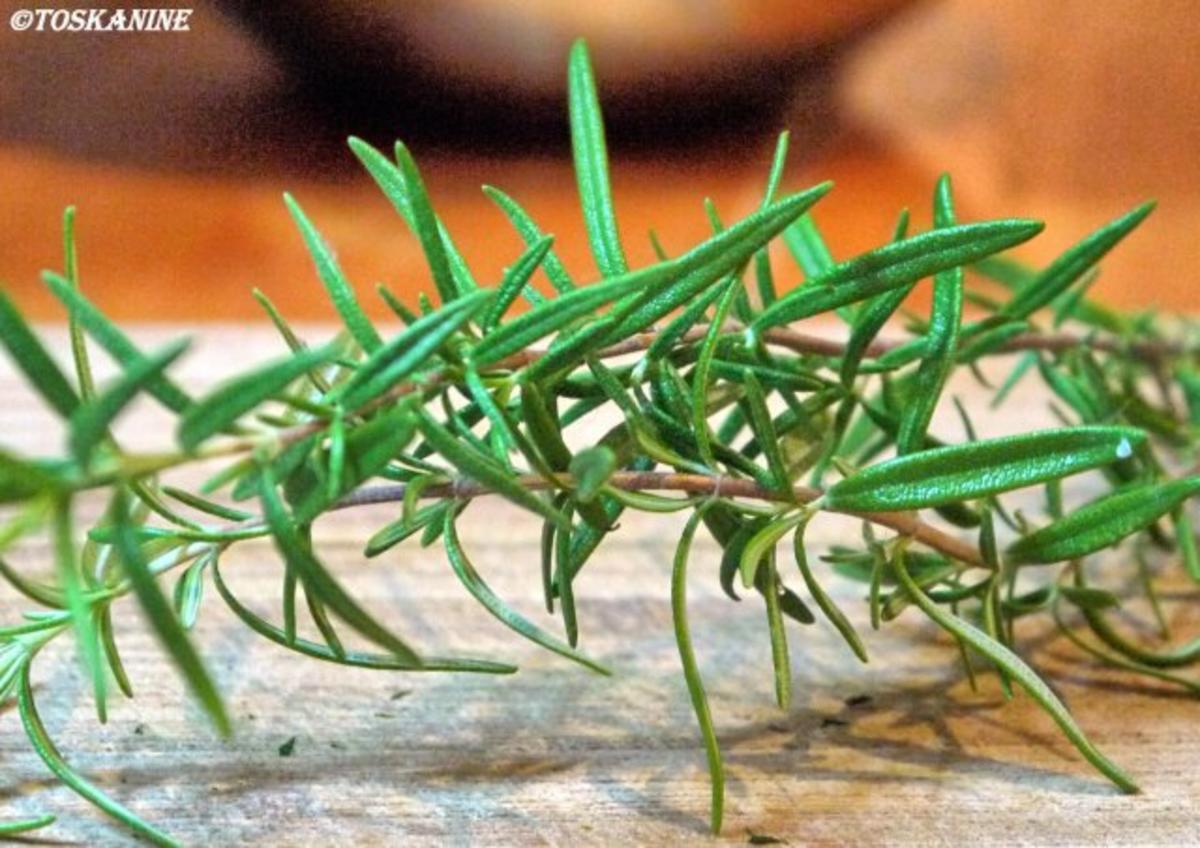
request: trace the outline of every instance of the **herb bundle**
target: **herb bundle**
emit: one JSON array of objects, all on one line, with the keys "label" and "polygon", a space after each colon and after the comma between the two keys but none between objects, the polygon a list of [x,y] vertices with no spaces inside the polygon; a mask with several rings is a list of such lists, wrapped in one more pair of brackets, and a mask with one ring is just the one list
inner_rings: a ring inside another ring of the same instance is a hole
[{"label": "herb bundle", "polygon": [[[789,627],[825,620],[864,663],[865,644],[826,588],[830,573],[865,584],[873,628],[913,606],[994,669],[1006,694],[1023,688],[1093,766],[1124,791],[1137,791],[1132,779],[1090,743],[1063,703],[1016,651],[1017,620],[1043,612],[1093,660],[1198,691],[1179,670],[1200,660],[1200,641],[1165,651],[1138,644],[1112,622],[1124,598],[1088,581],[1086,557],[1116,545],[1133,556],[1135,584],[1157,611],[1156,572],[1176,559],[1200,583],[1200,562],[1186,502],[1200,490],[1200,476],[1186,474],[1200,417],[1200,373],[1190,328],[1112,312],[1086,296],[1098,262],[1152,211],[1147,203],[1097,230],[1039,271],[1000,256],[1043,228],[1021,218],[959,223],[948,177],[935,186],[933,229],[912,235],[903,213],[890,243],[843,261],[833,259],[809,213],[830,185],[779,197],[788,139],[781,136],[759,210],[727,227],[710,207],[714,235],[682,255],[631,270],[626,259],[610,196],[602,119],[586,47],[578,43],[569,61],[572,142],[583,214],[600,280],[578,285],[554,254],[553,241],[507,194],[485,188],[528,245],[495,285],[479,285],[432,207],[417,166],[402,144],[391,158],[355,138],[350,146],[421,243],[438,293],[413,311],[380,288],[404,329],[386,339],[366,316],[332,252],[296,201],[284,196],[345,329],[319,347],[303,342],[263,294],[255,292],[291,352],[195,397],[168,374],[187,343],[142,351],[86,298],[78,286],[71,209],[65,218],[65,267],[43,279],[68,312],[75,374],[62,370],[5,294],[0,293],[0,341],[40,396],[67,424],[62,457],[24,457],[0,449],[0,574],[39,608],[0,629],[0,700],[13,699],[33,749],[57,778],[108,814],[158,844],[175,844],[170,836],[106,795],[69,765],[40,721],[32,684],[34,658],[51,639],[70,633],[91,680],[98,717],[104,722],[111,688],[133,695],[112,627],[119,601],[132,594],[218,731],[230,733],[230,717],[189,633],[208,583],[249,630],[297,654],[363,669],[508,674],[516,667],[484,659],[429,656],[364,609],[322,562],[311,535],[314,522],[334,510],[395,501],[400,515],[366,541],[365,556],[376,557],[413,535],[443,548],[454,575],[487,612],[540,646],[599,674],[610,671],[580,646],[573,583],[625,510],[689,513],[672,566],[671,605],[680,659],[712,776],[711,828],[721,828],[724,786],[720,747],[690,639],[686,595],[689,548],[702,530],[724,551],[717,579],[729,597],[762,599],[780,708],[790,702]],[[561,617],[561,636],[508,608],[474,568],[456,529],[466,505],[482,495],[501,495],[542,521],[541,578],[547,610]],[[960,406],[966,438],[956,442],[928,431],[951,372],[967,367],[987,386],[978,363],[992,357],[1017,357],[1010,377],[993,392],[998,405],[1021,378],[1038,374],[1053,395],[1062,427],[982,440]],[[283,564],[279,624],[250,612],[223,581],[220,559],[229,546],[253,538],[271,538]],[[118,444],[110,426],[128,405],[146,395],[177,416],[177,450],[148,454]],[[827,512],[861,519],[863,543],[825,551],[814,568],[803,534]],[[46,537],[57,564],[52,581],[32,577],[1,556],[21,538]],[[932,276],[931,314],[905,317],[906,339],[879,337],[916,284]],[[803,286],[777,292],[767,246],[781,236],[805,275]],[[170,485],[172,471],[199,461],[222,466],[197,492]],[[108,499],[104,516],[84,533],[72,516],[79,498],[98,491]],[[1063,480],[1088,472],[1106,493],[1081,505],[1064,496]],[[1009,492],[1042,489],[1045,515],[1031,518],[1004,501]],[[837,340],[804,333],[797,323],[833,313],[847,326]],[[89,365],[93,345],[121,365],[117,379],[98,387]],[[573,449],[580,423],[613,421],[596,443]],[[999,284],[999,298],[965,288],[966,270]],[[0,824],[0,835],[40,828],[53,817]],[[304,617],[321,633],[320,642],[297,635]],[[1022,579],[1043,564],[1057,567],[1049,579]],[[554,288],[549,297],[531,285],[540,270]],[[373,644],[370,651],[347,646],[346,635]],[[967,301],[982,317],[963,320]]]}]

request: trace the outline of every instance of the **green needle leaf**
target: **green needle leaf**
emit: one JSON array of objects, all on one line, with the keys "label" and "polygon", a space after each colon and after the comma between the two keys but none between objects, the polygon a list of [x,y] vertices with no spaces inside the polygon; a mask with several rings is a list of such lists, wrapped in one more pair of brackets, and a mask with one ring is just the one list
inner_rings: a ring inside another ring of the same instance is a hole
[{"label": "green needle leaf", "polygon": [[84,667],[92,681],[98,717],[104,722],[107,713],[106,708],[107,680],[100,655],[100,644],[97,636],[93,608],[86,595],[86,588],[75,545],[71,500],[65,496],[56,499],[53,520],[53,545],[57,575],[76,636]]},{"label": "green needle leaf", "polygon": [[649,285],[621,314],[621,319],[607,336],[612,341],[625,338],[650,326],[674,310],[688,303],[726,275],[737,271],[789,223],[813,205],[832,189],[832,183],[826,182],[787,197],[755,212],[665,265],[673,270],[673,276]]},{"label": "green needle leaf", "polygon": [[[781,606],[783,588],[776,568],[775,557],[773,549],[766,555],[764,567],[759,571],[759,590],[764,598],[768,625],[776,700],[781,710],[789,710],[791,703],[791,671],[789,651]],[[804,610],[802,614],[807,622],[811,623],[813,619],[810,612],[801,604],[799,608]]]},{"label": "green needle leaf", "polygon": [[1013,298],[1001,309],[1001,314],[1010,318],[1023,319],[1054,300],[1088,272],[1095,264],[1149,215],[1155,207],[1155,202],[1147,202],[1097,230],[1058,257],[1051,265],[1019,288]]},{"label": "green needle leaf", "polygon": [[210,554],[197,559],[192,565],[188,567],[176,583],[173,598],[173,604],[180,623],[183,628],[190,631],[196,622],[203,597],[203,575],[215,554]]},{"label": "green needle leaf", "polygon": [[29,326],[6,293],[0,290],[0,343],[8,350],[15,365],[25,376],[29,385],[35,389],[61,417],[69,417],[79,405],[79,398],[64,374]]},{"label": "green needle leaf", "polygon": [[[383,154],[360,139],[351,136],[349,146],[403,219],[414,230],[414,217],[407,184],[399,168]],[[437,220],[437,227],[444,253],[459,290],[470,291],[477,287],[465,261],[442,223]]]},{"label": "green needle leaf", "polygon": [[572,454],[563,440],[561,427],[554,400],[547,399],[535,383],[528,383],[521,386],[520,397],[522,417],[529,434],[530,439],[541,453],[547,464],[555,471],[566,471],[572,460]]},{"label": "green needle leaf", "polygon": [[1200,583],[1200,550],[1198,550],[1197,543],[1190,516],[1186,510],[1180,509],[1173,518],[1176,537],[1176,542],[1185,571],[1194,582]]},{"label": "green needle leaf", "polygon": [[623,275],[628,269],[621,243],[612,202],[603,120],[590,60],[585,42],[581,38],[573,44],[570,53],[568,76],[569,107],[572,145],[579,191],[585,223],[596,264],[604,278]]},{"label": "green needle leaf", "polygon": [[570,461],[569,470],[575,482],[575,497],[585,504],[591,502],[603,486],[617,469],[617,457],[613,450],[606,446],[600,445],[579,452]]},{"label": "green needle leaf", "polygon": [[[852,385],[858,373],[861,362],[871,344],[887,322],[901,306],[916,285],[915,281],[907,285],[891,289],[864,302],[852,323],[851,335],[847,344],[840,369],[840,377],[843,384],[848,387]],[[899,216],[893,235],[893,243],[906,239],[909,223],[909,212],[905,208]]]},{"label": "green needle leaf", "polygon": [[[545,236],[525,210],[512,198],[497,188],[485,185],[482,190],[504,213],[528,247],[532,247],[542,240]],[[575,284],[553,250],[547,250],[542,266],[552,286],[560,293],[565,293],[575,288]]]},{"label": "green needle leaf", "polygon": [[672,353],[684,334],[704,318],[712,306],[724,294],[720,286],[713,286],[695,299],[659,333],[646,351],[645,358],[650,361],[662,359]]},{"label": "green needle leaf", "polygon": [[0,837],[7,837],[38,830],[53,824],[57,819],[56,815],[47,814],[33,818],[0,823]]},{"label": "green needle leaf", "polygon": [[[559,528],[555,540],[555,568],[553,576],[553,588],[559,599],[564,628],[568,645],[573,649],[578,647],[578,627],[573,585],[574,573],[572,572],[570,559],[571,541],[574,527],[570,533]],[[570,505],[567,509],[570,516]]]},{"label": "green needle leaf", "polygon": [[794,537],[794,549],[796,562],[806,586],[817,606],[842,637],[857,657],[864,663],[869,662],[866,650],[857,632],[845,615],[816,579],[811,570],[804,545],[804,535],[808,522],[803,521],[797,525]]},{"label": "green needle leaf", "polygon": [[377,654],[358,651],[346,651],[339,654],[327,646],[299,638],[289,641],[284,631],[265,621],[240,603],[229,589],[214,560],[213,569],[213,581],[218,593],[236,616],[255,632],[267,639],[289,650],[314,658],[344,666],[375,670],[390,670],[414,672],[456,672],[498,674],[511,674],[517,671],[516,666],[484,660],[426,657],[419,664],[414,664],[390,654]]},{"label": "green needle leaf", "polygon": [[525,488],[505,469],[489,457],[471,448],[429,415],[423,408],[417,411],[418,426],[422,435],[434,448],[463,474],[519,505],[556,523],[560,529],[569,530],[570,520],[543,499]]},{"label": "green needle leaf", "polygon": [[897,580],[921,610],[939,626],[989,659],[1007,674],[1012,681],[1020,685],[1050,716],[1086,760],[1126,793],[1138,792],[1137,786],[1127,774],[1092,745],[1066,708],[1039,676],[1018,656],[1006,647],[956,616],[948,614],[932,602],[909,573],[905,564],[904,552],[900,550],[893,561]]},{"label": "green needle leaf", "polygon": [[[790,134],[786,130],[779,135],[761,206],[765,208],[772,203],[778,191],[786,164]],[[758,251],[754,256],[756,285],[762,306],[769,306],[778,296],[772,272],[769,252],[765,248]]]},{"label": "green needle leaf", "polygon": [[313,260],[319,277],[336,309],[348,330],[364,351],[371,353],[382,345],[382,341],[378,333],[363,311],[351,285],[343,273],[333,252],[305,214],[300,206],[290,194],[284,193],[283,199],[304,240]]},{"label": "green needle leaf", "polygon": [[181,418],[177,430],[177,437],[181,447],[188,451],[195,450],[203,441],[234,424],[240,417],[281,392],[293,382],[303,376],[314,366],[329,361],[335,354],[334,347],[327,347],[303,351],[289,358],[273,361],[219,386],[188,409]]},{"label": "green needle leaf", "polygon": [[1110,593],[1084,585],[1082,571],[1076,570],[1076,585],[1059,585],[1060,594],[1079,608],[1094,634],[1105,644],[1123,657],[1144,667],[1159,669],[1172,669],[1194,665],[1200,658],[1200,637],[1183,645],[1158,652],[1147,650],[1121,636],[1112,626],[1102,611],[1120,606],[1120,601]]},{"label": "green needle leaf", "polygon": [[407,190],[411,216],[411,225],[420,242],[433,276],[435,285],[443,303],[448,303],[465,293],[460,287],[451,270],[439,230],[439,223],[433,211],[425,186],[415,162],[405,146],[397,142],[396,156]]},{"label": "green needle leaf", "polygon": [[288,346],[296,354],[307,347],[267,295],[258,288],[251,289],[251,294],[264,310],[268,317]]},{"label": "green needle leaf", "polygon": [[421,665],[422,661],[410,647],[380,624],[350,596],[312,553],[305,543],[281,501],[269,474],[264,474],[259,485],[264,517],[281,556],[293,568],[305,587],[305,591],[314,593],[321,601],[361,635],[393,653],[398,659],[413,665]]},{"label": "green needle leaf", "polygon": [[128,366],[120,376],[92,400],[80,406],[70,417],[68,443],[72,454],[81,464],[86,465],[90,459],[95,448],[106,438],[111,424],[140,391],[145,390],[152,381],[159,379],[162,374],[189,346],[190,340],[182,339],[165,346],[162,350]]},{"label": "green needle leaf", "polygon": [[483,290],[466,295],[418,319],[371,354],[358,368],[350,379],[338,387],[331,395],[331,399],[338,399],[347,409],[355,409],[376,398],[429,364],[430,357],[442,347],[443,343],[492,300],[494,292]]},{"label": "green needle leaf", "polygon": [[939,506],[1012,490],[1100,467],[1131,457],[1146,442],[1143,431],[1125,427],[1085,426],[1042,431],[931,449],[875,464],[835,484],[824,494],[825,507],[841,511],[884,511],[916,509]]},{"label": "green needle leaf", "polygon": [[749,412],[748,418],[756,441],[767,460],[776,491],[791,499],[792,495],[791,482],[781,448],[781,442],[773,423],[767,406],[765,394],[753,371],[747,368],[743,373],[743,383],[746,391],[745,396],[746,407]]},{"label": "green needle leaf", "polygon": [[[943,388],[954,366],[961,325],[963,302],[963,272],[961,267],[952,267],[935,275],[932,312],[926,339],[926,351],[916,374],[914,390],[903,413],[897,438],[897,453],[902,455],[922,450],[927,430]],[[933,197],[935,228],[944,229],[955,225],[955,217],[949,177],[944,174],[939,180]]]},{"label": "green needle leaf", "polygon": [[1040,222],[1018,219],[1011,219],[961,225],[936,230],[887,245],[836,265],[823,274],[783,296],[760,314],[750,327],[756,333],[771,327],[785,324],[880,294],[885,291],[910,284],[926,276],[956,267],[1027,241],[1044,229]]},{"label": "green needle leaf", "polygon": [[[80,394],[83,399],[89,399],[94,393],[94,381],[84,331],[76,316],[71,311],[68,322],[72,353]],[[69,206],[64,210],[63,221],[64,270],[64,275],[68,282],[78,291],[79,287],[78,263],[75,236],[75,224],[76,210],[74,206]]]},{"label": "green needle leaf", "polygon": [[521,293],[528,289],[530,279],[546,257],[554,241],[553,236],[544,236],[528,248],[506,272],[497,289],[496,296],[482,319],[482,328],[486,334],[499,324],[506,311]]},{"label": "green needle leaf", "polygon": [[547,633],[507,606],[482,579],[464,552],[458,537],[452,512],[447,512],[443,526],[443,542],[452,568],[463,586],[496,618],[508,627],[531,641],[550,651],[580,664],[603,675],[610,675],[610,670]]},{"label": "green needle leaf", "polygon": [[133,698],[134,694],[132,686],[123,665],[115,639],[112,623],[111,606],[108,606],[98,615],[97,624],[99,634],[104,653],[118,687],[126,697]]},{"label": "green needle leaf", "polygon": [[111,798],[72,769],[58,750],[48,733],[38,713],[30,679],[30,665],[26,662],[21,671],[17,693],[20,716],[26,733],[34,750],[51,772],[65,785],[105,813],[121,822],[156,845],[171,848],[180,848],[180,844],[164,832],[147,823],[131,811]]},{"label": "green needle leaf", "polygon": [[778,137],[763,197],[762,207],[766,207],[772,203],[782,181],[783,173],[785,169],[789,146],[790,136],[789,131],[782,131]]},{"label": "green needle leaf", "polygon": [[689,519],[682,533],[675,552],[671,585],[671,601],[675,635],[688,691],[704,743],[710,776],[711,790],[710,826],[713,833],[719,833],[722,825],[724,801],[724,772],[721,754],[699,668],[692,644],[687,613],[686,583],[687,563],[693,538],[706,509],[701,506]]},{"label": "green needle leaf", "polygon": [[231,735],[232,727],[218,691],[169,602],[160,589],[154,576],[148,568],[128,513],[127,497],[120,491],[113,511],[116,530],[116,549],[120,555],[125,574],[141,606],[159,638],[221,735]]},{"label": "green needle leaf", "polygon": [[46,470],[34,464],[20,459],[0,450],[0,504],[24,501],[43,493],[59,491],[63,485]]},{"label": "green needle leaf", "polygon": [[700,354],[692,375],[693,382],[691,403],[692,417],[692,426],[700,459],[709,467],[713,467],[715,463],[712,450],[708,425],[709,407],[708,401],[709,385],[709,369],[722,331],[733,303],[741,288],[741,280],[732,276],[726,285],[700,349]]},{"label": "green needle leaf", "polygon": [[1011,564],[1044,564],[1074,559],[1105,548],[1146,527],[1177,508],[1186,500],[1200,491],[1200,475],[1166,482],[1156,482],[1128,487],[1086,505],[1047,526],[1016,541],[1007,549],[1007,561]]},{"label": "green needle leaf", "polygon": [[773,551],[776,544],[782,537],[807,520],[808,514],[801,512],[784,516],[766,523],[747,541],[740,557],[740,570],[744,587],[754,586],[759,564]]},{"label": "green needle leaf", "polygon": [[818,279],[834,266],[834,259],[809,213],[799,218],[784,231],[784,241],[789,251],[804,273],[807,280]]},{"label": "green needle leaf", "polygon": [[62,608],[67,605],[62,591],[57,587],[26,578],[0,556],[0,574],[13,588],[34,602],[49,608]]},{"label": "green needle leaf", "polygon": [[[44,272],[42,278],[51,291],[68,309],[74,318],[100,346],[122,366],[129,367],[142,360],[146,357],[129,338],[67,280],[51,272]],[[190,397],[174,383],[162,375],[148,383],[147,391],[168,409],[181,414],[192,402]]]},{"label": "green needle leaf", "polygon": [[670,264],[661,264],[636,271],[599,283],[574,290],[537,306],[490,332],[472,351],[472,359],[479,365],[490,363],[523,350],[535,342],[564,328],[601,307],[644,288],[656,279],[674,274],[676,269]]}]

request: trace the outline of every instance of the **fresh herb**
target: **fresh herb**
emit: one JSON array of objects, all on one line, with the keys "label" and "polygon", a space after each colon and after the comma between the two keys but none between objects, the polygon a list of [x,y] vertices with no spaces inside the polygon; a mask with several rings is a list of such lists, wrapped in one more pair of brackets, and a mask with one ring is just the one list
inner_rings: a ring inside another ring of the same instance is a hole
[{"label": "fresh herb", "polygon": [[[144,353],[79,290],[72,209],[65,218],[63,271],[43,278],[68,311],[73,369],[62,368],[7,295],[0,294],[0,345],[69,434],[61,457],[34,459],[0,448],[0,556],[21,539],[54,552],[57,570],[51,583],[28,578],[17,563],[0,558],[0,576],[40,609],[0,629],[0,705],[13,699],[30,744],[58,780],[156,845],[174,842],[75,771],[46,732],[35,703],[33,661],[50,641],[74,634],[102,721],[111,681],[132,697],[112,621],[134,598],[216,729],[231,729],[221,692],[191,635],[207,584],[251,632],[303,657],[370,670],[509,674],[515,667],[485,659],[432,657],[366,609],[322,562],[309,528],[325,512],[383,502],[402,504],[401,515],[366,541],[368,557],[414,536],[443,548],[451,571],[484,609],[518,634],[591,672],[611,673],[604,659],[582,649],[574,581],[626,510],[690,513],[676,548],[670,590],[675,639],[711,776],[711,826],[719,831],[725,800],[719,710],[708,702],[687,614],[688,553],[703,531],[722,549],[719,585],[737,601],[736,577],[765,610],[776,698],[787,707],[791,676],[788,631],[800,625],[833,627],[858,659],[868,661],[865,643],[826,587],[834,575],[868,584],[870,619],[878,629],[910,607],[952,635],[966,660],[979,653],[1007,693],[1014,684],[1029,693],[1088,761],[1122,790],[1135,791],[1134,780],[1094,746],[1013,639],[1015,620],[1048,613],[1086,658],[1197,693],[1200,683],[1179,672],[1200,661],[1200,646],[1145,646],[1128,633],[1121,593],[1087,581],[1086,558],[1114,546],[1132,564],[1110,585],[1144,592],[1165,635],[1153,558],[1177,559],[1180,575],[1200,582],[1191,500],[1200,490],[1193,468],[1200,415],[1200,332],[1188,323],[1125,319],[1085,297],[1098,261],[1148,217],[1149,203],[1101,227],[1039,272],[999,255],[1042,230],[1036,220],[957,221],[947,177],[935,187],[933,230],[911,234],[905,213],[891,242],[858,256],[834,259],[809,211],[830,186],[782,194],[786,136],[775,153],[760,209],[726,227],[709,206],[715,234],[678,256],[631,269],[613,204],[603,122],[589,54],[581,41],[571,51],[569,76],[572,141],[584,222],[600,280],[576,285],[552,250],[552,241],[512,198],[488,188],[526,245],[494,288],[478,284],[435,212],[411,153],[400,144],[393,159],[354,138],[350,145],[421,243],[439,301],[410,309],[380,290],[406,327],[387,339],[370,320],[329,246],[293,198],[285,199],[344,329],[325,344],[302,340],[261,293],[287,355],[234,373],[207,395],[189,395],[169,374],[185,342]],[[541,582],[548,610],[562,613],[562,634],[511,609],[472,564],[457,529],[467,504],[486,495],[501,495],[543,523]],[[959,429],[940,425],[951,373],[1015,355],[1015,368],[993,396],[997,403],[1023,375],[1041,375],[1064,426],[980,439],[964,407]],[[285,566],[280,625],[249,611],[222,580],[221,559],[241,539],[270,537]],[[175,414],[176,450],[149,452],[116,442],[110,425],[143,393]],[[862,521],[862,541],[810,559],[804,529],[830,512]],[[879,335],[908,292],[932,278],[932,310],[902,338]],[[769,244],[781,236],[794,254],[806,283],[789,292],[777,291]],[[199,461],[224,463],[198,492],[167,481],[176,468]],[[849,324],[846,343],[803,331],[796,322],[834,313]],[[96,386],[88,359],[89,339],[122,367],[111,384]],[[77,501],[91,491],[112,503],[95,528],[81,528]],[[618,421],[596,444],[581,444],[577,426],[608,413]],[[1094,500],[1081,504],[1062,481],[1082,473],[1094,480]],[[48,816],[0,823],[0,836],[48,826]],[[377,645],[377,653],[348,650],[339,632],[352,631]],[[1012,500],[1018,490],[1044,495],[1045,515]],[[973,290],[978,275],[1000,283],[999,294]],[[320,642],[296,634],[306,613]],[[548,296],[533,287],[540,270],[554,287]],[[964,321],[964,303],[975,303],[984,315]],[[750,833],[753,845],[777,840]]]}]

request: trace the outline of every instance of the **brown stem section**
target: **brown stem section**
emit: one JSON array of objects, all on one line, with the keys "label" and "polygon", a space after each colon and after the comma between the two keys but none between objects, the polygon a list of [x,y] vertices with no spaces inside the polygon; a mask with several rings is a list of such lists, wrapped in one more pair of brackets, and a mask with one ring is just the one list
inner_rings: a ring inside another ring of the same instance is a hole
[{"label": "brown stem section", "polygon": [[[607,484],[626,491],[679,491],[695,495],[714,495],[777,502],[789,502],[776,491],[744,478],[668,472],[642,472],[622,471],[613,474]],[[843,511],[848,514],[891,529],[920,542],[956,560],[982,568],[988,568],[977,549],[957,538],[919,520],[914,512],[863,512]],[[339,509],[371,504],[403,501],[406,489],[404,483],[361,488],[342,499],[335,507]],[[439,498],[454,497],[469,499],[495,493],[490,488],[474,481],[463,478],[445,483],[426,486],[420,493],[421,498]],[[568,488],[573,484],[569,475],[562,475],[555,482],[538,475],[523,475],[516,480],[523,488],[533,491]],[[823,494],[822,490],[806,486],[795,486],[792,492],[795,501],[808,504],[818,500]]]},{"label": "brown stem section", "polygon": [[[1180,345],[1152,342],[1129,342],[1109,337],[1084,337],[1069,333],[1050,333],[1028,332],[1015,336],[994,351],[1007,353],[1031,350],[1059,352],[1083,346],[1110,353],[1128,353],[1143,359],[1154,361],[1186,352]],[[846,342],[778,326],[763,332],[762,339],[768,344],[797,353],[836,357],[845,354]],[[639,333],[596,353],[598,357],[607,358],[644,351],[657,339],[657,332]],[[518,368],[530,364],[546,354],[542,350],[530,349],[508,357],[492,366],[498,370]],[[866,357],[880,357],[912,340],[876,339],[866,349]],[[698,324],[687,331],[680,339],[680,344],[695,342],[704,338],[710,327],[706,324]],[[725,326],[730,334],[740,333],[744,328],[734,321]]]},{"label": "brown stem section", "polygon": [[[785,500],[777,493],[747,479],[664,472],[619,472],[610,479],[610,486],[629,491],[677,491],[779,502]],[[1066,333],[1025,333],[1009,340],[995,352],[1038,350],[1056,352],[1082,346],[1114,353],[1127,353],[1154,364],[1186,352],[1181,346],[1151,342],[1126,342],[1116,338],[1084,337]],[[914,512],[846,512],[914,539],[959,561],[983,568],[989,567],[974,547],[919,520]],[[845,354],[845,342],[782,327],[766,330],[761,336],[767,344],[802,354],[836,357]],[[403,500],[405,488],[402,484],[362,488],[343,499],[336,508]],[[442,384],[449,378],[447,371],[428,373],[422,381],[399,384],[358,411],[367,412],[416,391]],[[421,492],[422,497],[476,497],[492,493],[490,489],[468,479],[427,487]],[[659,337],[656,332],[643,332],[596,352],[601,359],[643,352]],[[546,354],[542,349],[526,349],[489,365],[487,371],[514,371],[534,362]],[[282,445],[290,444],[324,428],[325,422],[318,419],[273,434]],[[570,485],[568,476],[555,483],[536,475],[525,475],[518,480],[528,490],[545,490]],[[878,357],[903,345],[905,341],[879,339],[866,348],[866,356]],[[219,455],[250,451],[260,444],[253,438],[221,445]],[[809,504],[822,496],[821,490],[799,485],[793,489],[793,500]],[[708,324],[691,327],[680,339],[680,345],[698,341],[708,333]],[[732,321],[727,327],[729,334],[740,333],[743,327]]]}]

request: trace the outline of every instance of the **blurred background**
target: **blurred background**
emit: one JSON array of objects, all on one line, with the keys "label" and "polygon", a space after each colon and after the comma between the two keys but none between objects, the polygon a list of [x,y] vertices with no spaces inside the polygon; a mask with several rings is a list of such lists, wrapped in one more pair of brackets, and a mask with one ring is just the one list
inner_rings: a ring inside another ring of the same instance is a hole
[{"label": "blurred background", "polygon": [[1195,0],[1004,0],[613,0],[592,4],[531,0],[292,0],[286,3],[192,0],[189,33],[67,33],[15,31],[7,24],[14,10],[46,4],[4,0],[0,17],[0,285],[40,319],[62,316],[38,282],[39,269],[61,267],[60,215],[67,204],[77,204],[82,282],[93,298],[119,319],[190,321],[261,318],[247,289],[259,285],[294,320],[330,318],[319,284],[279,198],[285,188],[296,194],[376,313],[373,285],[382,280],[407,298],[432,288],[418,246],[344,146],[351,132],[385,146],[398,137],[411,144],[438,209],[479,279],[493,282],[521,250],[520,241],[478,188],[491,182],[515,196],[549,232],[568,267],[586,279],[593,276],[577,205],[565,118],[565,53],[576,34],[589,38],[606,114],[617,212],[632,260],[651,260],[647,231],[654,227],[669,252],[680,252],[708,234],[702,201],[710,195],[727,221],[757,207],[777,132],[792,131],[791,188],[833,178],[837,187],[813,213],[839,257],[886,241],[902,206],[925,227],[932,184],[942,169],[953,173],[962,218],[1027,215],[1047,221],[1047,233],[1023,249],[1026,259],[1042,261],[1147,196],[1160,199],[1158,212],[1107,261],[1097,293],[1125,307],[1197,308],[1192,269],[1200,266],[1200,23]]}]

